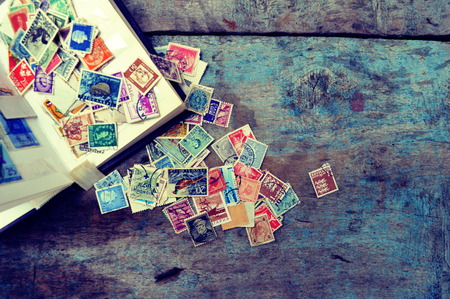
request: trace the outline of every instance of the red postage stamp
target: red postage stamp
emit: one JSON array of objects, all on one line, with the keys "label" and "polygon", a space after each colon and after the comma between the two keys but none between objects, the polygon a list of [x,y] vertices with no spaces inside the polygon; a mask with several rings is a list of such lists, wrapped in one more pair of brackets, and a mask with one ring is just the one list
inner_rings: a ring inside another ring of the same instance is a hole
[{"label": "red postage stamp", "polygon": [[55,53],[53,57],[47,67],[45,71],[48,75],[49,74],[59,66],[62,62],[62,60],[59,55]]},{"label": "red postage stamp", "polygon": [[228,134],[227,135],[237,154],[238,155],[240,155],[247,139],[248,138],[256,140],[252,131],[249,125],[246,125]]},{"label": "red postage stamp", "polygon": [[262,203],[260,206],[255,209],[255,216],[264,215],[264,214],[268,216],[269,222],[272,230],[274,231],[281,227],[282,226],[282,222],[278,219],[270,209],[265,203]]},{"label": "red postage stamp", "polygon": [[157,83],[161,76],[154,71],[141,59],[137,58],[131,66],[125,71],[124,76],[127,80],[133,84],[142,94],[147,94],[153,86]]},{"label": "red postage stamp", "polygon": [[286,193],[289,188],[289,185],[288,185],[279,179],[269,172],[267,171],[262,181],[260,192],[263,196],[274,203],[278,203],[281,199],[282,200]]},{"label": "red postage stamp", "polygon": [[338,190],[338,187],[331,169],[330,165],[327,163],[320,168],[309,173],[315,192],[318,198],[336,191]]},{"label": "red postage stamp", "polygon": [[215,193],[217,194],[210,195],[206,197],[194,197],[193,201],[198,213],[206,212],[209,216],[213,226],[217,226],[227,222],[232,221],[226,205],[222,193]]},{"label": "red postage stamp", "polygon": [[90,54],[86,54],[82,59],[83,63],[89,68],[87,69],[94,71],[98,69],[113,58],[113,55],[106,45],[101,37],[97,37],[93,42],[92,52]]},{"label": "red postage stamp", "polygon": [[262,172],[261,172],[255,168],[252,167],[244,164],[240,162],[237,162],[234,166],[234,171],[237,176],[246,177],[252,179],[258,180],[263,176]]},{"label": "red postage stamp", "polygon": [[23,95],[33,83],[35,76],[35,75],[30,66],[26,61],[27,60],[21,60],[19,64],[13,69],[9,75],[9,77],[12,82],[16,87],[19,92],[20,95]]},{"label": "red postage stamp", "polygon": [[244,201],[252,202],[256,202],[258,198],[259,193],[261,186],[261,181],[252,179],[246,177],[242,177],[241,180],[239,188],[239,198]]},{"label": "red postage stamp", "polygon": [[88,134],[88,127],[95,123],[94,117],[91,112],[87,113],[71,116],[62,119],[61,121],[63,133],[66,139],[70,146],[72,146],[87,142],[89,141]]},{"label": "red postage stamp", "polygon": [[208,171],[209,178],[209,193],[210,195],[224,190],[227,189],[227,186],[221,170],[220,168],[213,168]]},{"label": "red postage stamp", "polygon": [[178,44],[173,43],[169,43],[167,51],[167,58],[176,62],[179,70],[183,73],[190,76],[195,76],[195,68],[200,56],[200,49],[190,47]]},{"label": "red postage stamp", "polygon": [[21,27],[25,32],[27,29],[28,16],[29,10],[26,8],[21,8],[13,12],[8,13],[8,17],[10,21],[13,31],[15,34]]},{"label": "red postage stamp", "polygon": [[254,227],[247,227],[246,229],[249,241],[251,246],[256,246],[268,243],[275,241],[274,235],[269,222],[268,216],[266,214],[255,217],[255,223]]}]

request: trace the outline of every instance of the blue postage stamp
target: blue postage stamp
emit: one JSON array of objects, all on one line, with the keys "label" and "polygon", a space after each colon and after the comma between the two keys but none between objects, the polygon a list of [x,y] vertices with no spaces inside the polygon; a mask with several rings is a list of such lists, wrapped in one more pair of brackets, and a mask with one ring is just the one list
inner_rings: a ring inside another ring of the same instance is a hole
[{"label": "blue postage stamp", "polygon": [[95,189],[102,189],[113,186],[114,185],[120,184],[122,185],[125,192],[127,192],[128,188],[118,170],[116,169],[105,177],[100,180],[96,183],[94,185]]},{"label": "blue postage stamp", "polygon": [[268,147],[267,145],[249,138],[248,138],[244,146],[241,154],[238,161],[244,164],[255,168],[260,169],[266,153]]},{"label": "blue postage stamp", "polygon": [[188,110],[195,112],[199,114],[204,115],[208,112],[209,103],[211,99],[212,95],[211,91],[199,85],[191,85],[190,89],[185,102]]},{"label": "blue postage stamp", "polygon": [[81,76],[78,93],[78,99],[84,101],[92,102],[116,109],[121,93],[122,79],[87,70],[83,70]]},{"label": "blue postage stamp", "polygon": [[100,209],[102,214],[118,210],[129,206],[128,202],[126,198],[124,190],[122,184],[117,184],[119,185],[115,185],[102,189],[96,190],[96,194]]},{"label": "blue postage stamp", "polygon": [[189,132],[187,136],[180,141],[180,145],[184,147],[193,157],[197,157],[200,153],[204,151],[214,139],[214,138],[207,133],[202,127],[198,126],[194,126],[194,128]]},{"label": "blue postage stamp", "polygon": [[220,101],[213,99],[211,99],[210,102],[208,110],[208,111],[205,116],[204,114],[203,120],[208,123],[214,123],[220,105]]},{"label": "blue postage stamp", "polygon": [[70,39],[68,42],[69,48],[74,51],[82,52],[87,53],[92,53],[92,47],[94,36],[94,26],[90,25],[77,23],[73,23],[71,28]]},{"label": "blue postage stamp", "polygon": [[187,169],[181,168],[168,168],[167,171],[168,184],[167,187],[167,195],[170,197],[199,196],[208,196],[208,168],[191,168]]},{"label": "blue postage stamp", "polygon": [[0,184],[14,181],[21,180],[22,178],[19,173],[16,167],[11,159],[3,142],[0,139]]},{"label": "blue postage stamp", "polygon": [[238,193],[239,188],[238,187],[235,179],[235,175],[233,165],[230,165],[226,166],[220,167],[221,170],[226,183],[227,187],[223,192],[225,199],[225,201],[228,206],[237,205],[240,201],[240,199]]},{"label": "blue postage stamp", "polygon": [[173,168],[174,166],[172,162],[168,156],[165,156],[153,162],[153,165],[157,168],[161,169],[168,168]]},{"label": "blue postage stamp", "polygon": [[15,119],[8,119],[4,118],[0,112],[0,124],[3,129],[8,136],[12,143],[15,148],[18,149],[28,147],[41,145],[37,139],[28,125],[25,119],[21,118]]}]

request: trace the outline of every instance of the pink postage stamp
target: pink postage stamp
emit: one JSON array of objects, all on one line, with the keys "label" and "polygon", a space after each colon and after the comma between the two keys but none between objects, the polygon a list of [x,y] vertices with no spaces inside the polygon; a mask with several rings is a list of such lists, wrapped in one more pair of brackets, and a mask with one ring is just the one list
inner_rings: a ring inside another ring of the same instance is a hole
[{"label": "pink postage stamp", "polygon": [[318,198],[336,191],[338,190],[338,187],[331,169],[330,165],[327,163],[320,168],[309,173],[315,192]]},{"label": "pink postage stamp", "polygon": [[223,102],[221,102],[215,119],[214,124],[224,127],[228,127],[230,120],[232,112],[233,106],[234,105],[229,103]]},{"label": "pink postage stamp", "polygon": [[169,220],[173,228],[177,234],[187,230],[184,220],[193,216],[194,216],[194,212],[187,198],[183,198],[178,201],[170,205],[163,209],[163,212]]},{"label": "pink postage stamp", "polygon": [[176,62],[179,70],[183,73],[190,76],[195,76],[195,68],[198,61],[200,57],[200,49],[190,47],[178,44],[173,43],[169,43],[167,51],[167,58]]},{"label": "pink postage stamp", "polygon": [[261,181],[252,179],[246,177],[242,177],[240,182],[239,191],[239,198],[244,201],[252,202],[256,202],[258,198],[259,193],[261,186]]},{"label": "pink postage stamp", "polygon": [[194,197],[193,200],[198,213],[207,212],[214,227],[230,221],[232,221],[228,211],[225,201],[221,192],[215,194],[204,197]]},{"label": "pink postage stamp", "polygon": [[251,179],[258,180],[263,176],[263,173],[258,170],[257,169],[250,166],[244,164],[240,162],[237,162],[234,166],[234,171],[237,176],[246,177]]}]

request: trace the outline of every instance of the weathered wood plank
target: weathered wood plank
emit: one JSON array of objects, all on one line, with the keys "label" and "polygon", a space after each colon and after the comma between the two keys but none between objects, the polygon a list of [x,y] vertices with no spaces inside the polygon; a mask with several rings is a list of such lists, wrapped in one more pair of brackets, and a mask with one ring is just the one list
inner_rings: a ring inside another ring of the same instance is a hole
[{"label": "weathered wood plank", "polygon": [[[283,227],[275,233],[276,243],[250,248],[244,228],[219,233],[219,240],[205,246],[194,248],[187,234],[176,235],[159,209],[134,215],[128,209],[101,216],[93,191],[67,190],[35,215],[0,236],[0,297],[149,297],[153,298],[222,297],[260,297],[431,298],[447,297],[449,293],[449,203],[450,169],[447,162],[450,157],[449,128],[449,44],[437,42],[284,37],[241,37],[183,36],[172,41],[202,48],[202,59],[210,63],[203,84],[215,87],[215,97],[236,104],[230,130],[204,125],[215,138],[246,123],[250,123],[258,140],[268,144],[270,148],[263,166],[291,184],[304,202],[286,214]],[[326,162],[331,163],[340,191],[316,200],[307,173]],[[143,150],[122,163],[118,170],[123,174],[126,168],[146,158]],[[156,283],[154,276],[175,268],[184,269],[171,279]],[[161,45],[173,40],[163,36],[153,38],[154,45]],[[207,163],[212,167],[220,163],[212,154]]]},{"label": "weathered wood plank", "polygon": [[272,33],[276,32],[302,34],[351,34],[393,36],[420,36],[424,35],[441,36],[450,34],[450,5],[447,0],[427,1],[423,0],[413,1],[405,1],[401,0],[391,1],[380,0],[364,1],[355,0],[349,1],[327,1],[305,0],[301,1],[279,0],[229,0],[225,1],[215,0],[200,1],[195,0],[123,0],[144,31],[151,32],[159,32],[170,31],[190,33],[223,33],[230,32],[253,33]]}]

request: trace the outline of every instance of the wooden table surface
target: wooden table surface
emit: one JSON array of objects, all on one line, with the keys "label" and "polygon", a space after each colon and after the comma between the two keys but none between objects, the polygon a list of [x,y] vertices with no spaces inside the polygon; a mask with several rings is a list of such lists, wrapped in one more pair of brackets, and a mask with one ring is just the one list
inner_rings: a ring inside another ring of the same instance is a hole
[{"label": "wooden table surface", "polygon": [[[0,235],[0,298],[119,298],[205,298],[209,297],[228,298],[450,298],[450,221],[450,175],[449,98],[450,43],[449,5],[447,1],[353,1],[193,0],[126,0],[126,5],[156,47],[172,41],[202,49],[201,59],[210,63],[202,83],[215,89],[215,98],[236,104],[229,129],[204,124],[205,129],[216,139],[248,122],[258,139],[270,146],[263,167],[291,184],[303,202],[286,214],[281,228],[275,232],[276,243],[250,248],[244,228],[224,232],[217,230],[219,239],[209,244],[195,248],[187,234],[176,235],[160,209],[134,214],[128,209],[101,215],[92,189],[86,192],[74,186],[60,194],[35,214]],[[330,162],[340,191],[316,199],[308,172]],[[145,149],[141,150],[116,165],[122,175],[129,166],[147,160]],[[211,167],[220,165],[220,160],[212,153],[206,163]],[[168,278],[158,280],[160,274],[169,274]]]}]

